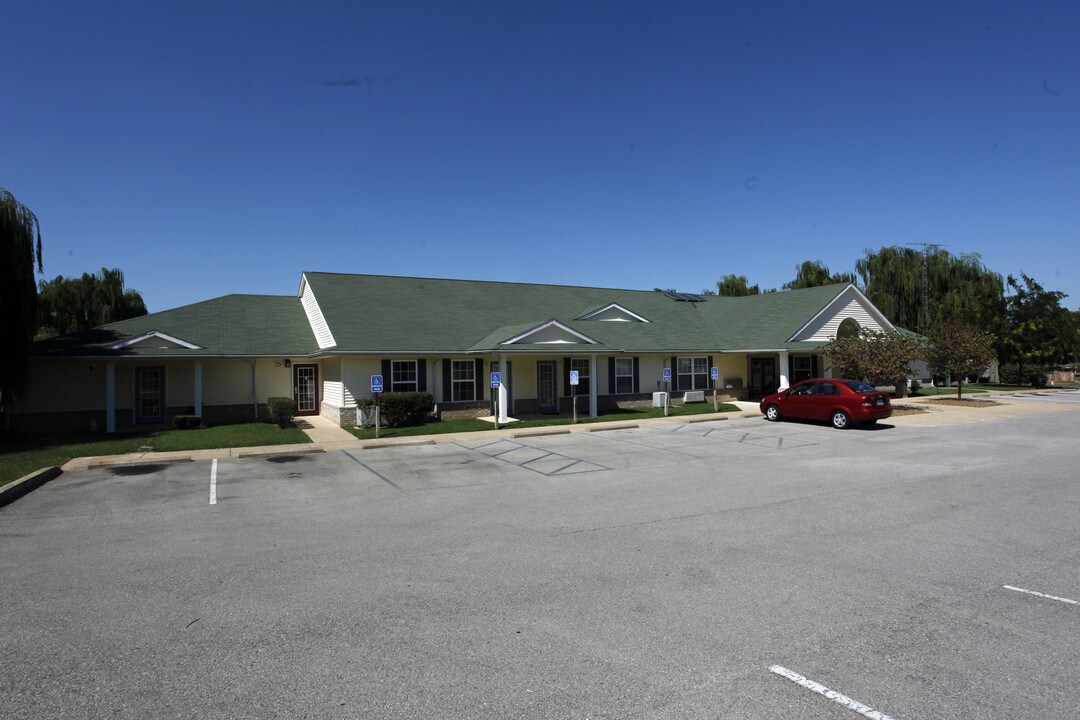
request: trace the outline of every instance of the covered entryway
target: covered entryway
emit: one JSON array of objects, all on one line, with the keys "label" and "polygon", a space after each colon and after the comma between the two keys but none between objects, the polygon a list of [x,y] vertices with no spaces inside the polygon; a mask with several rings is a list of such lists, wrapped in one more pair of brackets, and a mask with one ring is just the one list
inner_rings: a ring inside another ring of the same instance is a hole
[{"label": "covered entryway", "polygon": [[306,365],[294,364],[293,369],[294,400],[296,404],[296,416],[302,416],[318,415],[319,411],[318,384],[318,365]]},{"label": "covered entryway", "polygon": [[776,392],[780,382],[776,357],[754,357],[750,359],[750,367],[748,389],[748,400],[761,400],[764,396]]}]

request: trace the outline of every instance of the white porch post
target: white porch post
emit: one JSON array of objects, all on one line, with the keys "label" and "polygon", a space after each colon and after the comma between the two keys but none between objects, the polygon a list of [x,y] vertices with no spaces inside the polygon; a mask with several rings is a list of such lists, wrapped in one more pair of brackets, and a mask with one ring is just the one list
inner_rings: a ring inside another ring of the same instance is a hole
[{"label": "white porch post", "polygon": [[203,387],[202,378],[202,360],[197,360],[194,364],[194,415],[202,417],[202,412]]},{"label": "white porch post", "polygon": [[116,409],[115,386],[115,361],[108,361],[106,364],[105,400],[106,414],[106,433],[114,433],[116,430]]},{"label": "white porch post", "polygon": [[590,358],[589,408],[589,417],[597,417],[598,413],[597,402],[597,386],[598,382],[596,354],[592,354]]},{"label": "white porch post", "polygon": [[784,389],[790,386],[790,380],[788,375],[789,361],[789,354],[786,350],[779,352],[779,389]]},{"label": "white porch post", "polygon": [[502,378],[498,392],[498,423],[508,423],[508,410],[507,405],[508,397],[507,384],[508,380],[507,369],[507,363],[505,354],[501,354],[499,358],[500,377]]}]

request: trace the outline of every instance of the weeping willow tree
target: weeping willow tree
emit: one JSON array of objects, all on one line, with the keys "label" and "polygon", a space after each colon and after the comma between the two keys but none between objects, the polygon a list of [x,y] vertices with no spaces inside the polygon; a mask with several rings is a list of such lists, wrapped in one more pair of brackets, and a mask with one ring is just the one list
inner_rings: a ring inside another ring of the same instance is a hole
[{"label": "weeping willow tree", "polygon": [[109,323],[147,314],[147,309],[140,292],[124,288],[124,273],[119,269],[102,268],[98,274],[84,273],[81,278],[65,278],[60,276],[51,281],[40,282],[38,296],[38,329],[36,337],[40,339],[85,330]]},{"label": "weeping willow tree", "polygon": [[856,271],[869,298],[895,325],[924,332],[937,325],[957,321],[995,334],[1000,331],[1005,308],[1004,283],[1000,275],[987,269],[977,253],[955,256],[938,247],[930,246],[924,251],[905,247],[891,246],[875,251],[866,249],[864,257],[856,261]]},{"label": "weeping willow tree", "polygon": [[29,369],[30,349],[34,334],[36,313],[36,290],[35,271],[43,273],[41,235],[38,221],[33,212],[23,205],[6,189],[0,188],[0,408],[7,408],[12,401],[23,398],[29,385]]},{"label": "weeping willow tree", "polygon": [[830,273],[829,268],[820,261],[808,261],[802,263],[796,267],[796,278],[792,281],[784,284],[783,289],[796,289],[818,287],[833,284],[849,283],[854,284],[857,277],[852,273]]}]

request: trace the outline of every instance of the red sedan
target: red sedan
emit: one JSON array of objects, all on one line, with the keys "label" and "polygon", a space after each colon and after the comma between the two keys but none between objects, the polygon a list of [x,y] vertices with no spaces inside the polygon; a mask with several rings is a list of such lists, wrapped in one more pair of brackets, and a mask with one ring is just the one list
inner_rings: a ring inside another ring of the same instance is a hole
[{"label": "red sedan", "polygon": [[863,381],[840,379],[811,379],[797,383],[789,388],[767,396],[760,402],[760,410],[769,421],[777,421],[785,417],[815,420],[830,421],[836,429],[847,429],[852,423],[871,425],[878,420],[891,417],[892,409],[888,396],[878,391],[871,385]]}]

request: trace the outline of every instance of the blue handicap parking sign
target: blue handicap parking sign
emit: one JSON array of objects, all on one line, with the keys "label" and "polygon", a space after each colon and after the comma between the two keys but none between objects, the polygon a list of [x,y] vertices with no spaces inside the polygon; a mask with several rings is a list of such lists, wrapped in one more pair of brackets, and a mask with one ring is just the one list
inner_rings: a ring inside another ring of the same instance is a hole
[{"label": "blue handicap parking sign", "polygon": [[371,375],[371,393],[379,393],[383,392],[383,375]]},{"label": "blue handicap parking sign", "polygon": [[712,367],[711,370],[711,379],[714,381],[718,380],[718,368],[716,367]]},{"label": "blue handicap parking sign", "polygon": [[499,388],[501,384],[501,372],[493,371],[490,375],[490,388]]},{"label": "blue handicap parking sign", "polygon": [[570,382],[570,385],[574,386],[579,385],[579,371],[571,370],[569,378]]},{"label": "blue handicap parking sign", "polygon": [[663,368],[663,382],[671,382],[671,368]]}]

